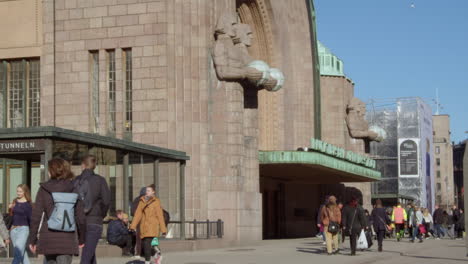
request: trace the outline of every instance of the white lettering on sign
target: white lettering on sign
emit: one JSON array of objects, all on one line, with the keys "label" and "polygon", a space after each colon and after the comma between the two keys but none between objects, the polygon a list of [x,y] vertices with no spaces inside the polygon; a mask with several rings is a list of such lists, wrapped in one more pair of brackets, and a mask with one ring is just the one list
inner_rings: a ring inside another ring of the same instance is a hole
[{"label": "white lettering on sign", "polygon": [[376,164],[375,160],[363,155],[361,155],[351,151],[346,151],[345,149],[341,148],[320,140],[316,139],[311,139],[311,144],[310,146],[313,150],[324,153],[331,156],[346,160],[350,162],[362,165],[371,168],[375,168]]},{"label": "white lettering on sign", "polygon": [[27,150],[36,149],[36,142],[31,142],[33,141],[29,142],[14,142],[0,143],[0,151],[16,151]]}]

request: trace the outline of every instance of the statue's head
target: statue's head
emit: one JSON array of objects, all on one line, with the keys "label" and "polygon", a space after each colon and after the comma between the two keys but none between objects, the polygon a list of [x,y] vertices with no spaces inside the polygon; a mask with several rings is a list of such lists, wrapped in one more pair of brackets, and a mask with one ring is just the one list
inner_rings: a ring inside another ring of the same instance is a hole
[{"label": "statue's head", "polygon": [[364,117],[366,112],[366,106],[364,102],[363,102],[359,99],[355,97],[353,97],[350,101],[347,107],[347,112],[349,113],[353,112],[359,115],[360,116]]},{"label": "statue's head", "polygon": [[215,34],[217,35],[221,35],[225,34],[233,38],[237,35],[236,34],[234,27],[238,22],[237,16],[236,16],[234,12],[225,11],[219,18],[215,29]]},{"label": "statue's head", "polygon": [[245,46],[250,47],[252,44],[253,33],[251,28],[250,25],[246,24],[239,23],[234,26],[236,36],[234,40],[235,43],[243,43]]}]

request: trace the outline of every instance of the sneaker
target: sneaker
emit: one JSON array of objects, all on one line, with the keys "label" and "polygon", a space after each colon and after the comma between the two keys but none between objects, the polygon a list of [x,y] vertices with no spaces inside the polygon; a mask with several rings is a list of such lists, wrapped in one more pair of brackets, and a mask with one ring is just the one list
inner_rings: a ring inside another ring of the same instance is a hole
[{"label": "sneaker", "polygon": [[326,245],[326,242],[323,242],[322,245]]},{"label": "sneaker", "polygon": [[440,240],[439,236],[438,238],[437,236],[436,240]]}]

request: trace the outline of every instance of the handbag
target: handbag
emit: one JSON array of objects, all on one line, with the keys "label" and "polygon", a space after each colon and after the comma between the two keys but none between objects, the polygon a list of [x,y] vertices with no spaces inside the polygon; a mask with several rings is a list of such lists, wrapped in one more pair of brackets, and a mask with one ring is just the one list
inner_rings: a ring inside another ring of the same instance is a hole
[{"label": "handbag", "polygon": [[[337,222],[329,220],[328,230],[326,230],[330,233],[335,234],[339,232],[340,228],[339,224]],[[327,214],[328,214],[328,218],[331,219],[330,216],[330,214],[328,208],[326,208]]]},{"label": "handbag", "polygon": [[419,227],[419,231],[421,234],[425,234],[427,230],[426,229],[424,225],[422,224],[420,224]]}]

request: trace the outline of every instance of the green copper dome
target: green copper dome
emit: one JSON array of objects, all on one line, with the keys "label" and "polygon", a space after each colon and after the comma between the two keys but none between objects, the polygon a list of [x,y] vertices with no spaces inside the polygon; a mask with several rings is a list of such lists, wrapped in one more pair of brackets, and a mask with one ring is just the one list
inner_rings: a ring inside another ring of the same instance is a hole
[{"label": "green copper dome", "polygon": [[318,51],[320,66],[320,74],[322,75],[337,76],[345,76],[343,68],[343,61],[342,61],[330,51],[330,49],[325,46],[319,41],[317,41],[318,43]]}]

